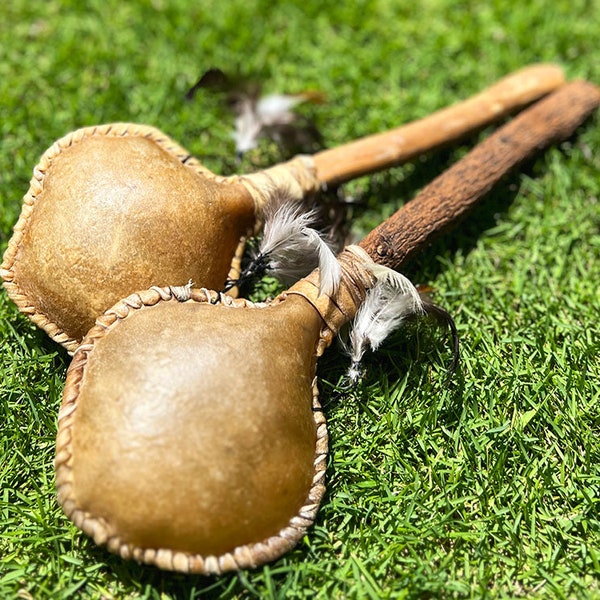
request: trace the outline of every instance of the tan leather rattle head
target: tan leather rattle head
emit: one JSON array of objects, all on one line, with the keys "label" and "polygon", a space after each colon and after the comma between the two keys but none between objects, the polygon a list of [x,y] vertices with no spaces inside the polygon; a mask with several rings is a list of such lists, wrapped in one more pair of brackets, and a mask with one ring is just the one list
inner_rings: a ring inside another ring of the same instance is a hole
[{"label": "tan leather rattle head", "polygon": [[497,119],[564,83],[562,71],[554,65],[536,65],[515,73],[469,99],[413,123],[307,157],[300,157],[262,172],[238,177],[225,178],[214,175],[161,131],[148,126],[120,123],[79,129],[54,143],[44,154],[36,168],[0,270],[7,292],[23,312],[72,353],[99,314],[130,293],[154,285],[185,285],[190,279],[197,285],[221,290],[227,277],[238,268],[244,237],[257,230],[264,205],[283,193],[298,201],[326,186],[399,163],[458,138]]},{"label": "tan leather rattle head", "polygon": [[232,261],[243,249],[242,241],[255,227],[255,207],[251,194],[238,182],[216,178],[161,132],[149,127],[123,124],[80,130],[59,141],[44,154],[36,170],[12,244],[5,262],[9,262],[9,274],[4,274],[9,292],[23,309],[55,339],[72,351],[98,316],[119,298],[128,295],[135,288],[159,284],[186,284],[190,279],[218,288],[232,268]]},{"label": "tan leather rattle head", "polygon": [[56,463],[58,495],[67,515],[96,541],[125,557],[185,572],[212,573],[252,566],[274,559],[293,546],[313,521],[323,493],[327,433],[316,386],[316,359],[331,338],[314,306],[301,295],[284,295],[270,305],[254,304],[211,292],[181,288],[154,288],[124,300],[103,316],[75,353],[69,373],[59,420]]}]

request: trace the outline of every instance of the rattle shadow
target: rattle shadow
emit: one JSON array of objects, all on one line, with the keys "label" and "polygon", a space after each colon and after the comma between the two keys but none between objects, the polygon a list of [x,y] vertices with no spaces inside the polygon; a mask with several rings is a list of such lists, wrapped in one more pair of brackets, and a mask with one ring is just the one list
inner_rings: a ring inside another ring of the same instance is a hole
[{"label": "rattle shadow", "polygon": [[75,543],[77,547],[77,554],[83,556],[86,564],[93,564],[102,565],[103,570],[109,571],[112,575],[112,579],[127,588],[136,589],[141,594],[147,595],[152,590],[157,591],[161,598],[164,595],[175,598],[194,598],[200,595],[206,599],[229,597],[233,597],[245,589],[242,572],[231,572],[218,575],[185,574],[179,572],[162,570],[155,566],[122,559],[118,556],[109,552],[103,547],[96,545],[90,538],[80,537]]}]

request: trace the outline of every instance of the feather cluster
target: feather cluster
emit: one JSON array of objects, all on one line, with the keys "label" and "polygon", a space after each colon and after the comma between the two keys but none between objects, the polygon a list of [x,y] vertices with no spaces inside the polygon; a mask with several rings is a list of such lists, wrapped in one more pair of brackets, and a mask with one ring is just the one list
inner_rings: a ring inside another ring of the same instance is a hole
[{"label": "feather cluster", "polygon": [[418,290],[405,276],[391,269],[373,263],[371,269],[377,280],[374,286],[368,290],[365,300],[358,310],[351,326],[346,349],[351,359],[351,364],[347,373],[348,378],[353,385],[357,383],[361,375],[360,363],[365,353],[368,349],[375,351],[390,334],[399,327],[411,316],[424,314],[425,310],[424,305]]},{"label": "feather cluster", "polygon": [[266,274],[271,275],[287,284],[294,283],[318,267],[320,275],[320,294],[332,295],[337,290],[341,277],[341,268],[334,251],[322,235],[313,227],[318,217],[318,211],[314,209],[307,211],[305,206],[298,202],[284,199],[266,211],[262,238],[257,251],[251,261],[243,270],[239,280],[231,283],[237,285],[249,280]]},{"label": "feather cluster", "polygon": [[274,138],[288,126],[296,121],[297,115],[291,110],[297,105],[308,100],[307,95],[303,94],[294,95],[272,94],[261,97],[257,100],[247,97],[240,100],[236,107],[237,116],[235,120],[235,130],[232,134],[236,145],[236,154],[239,156],[256,147],[261,136],[267,134]]},{"label": "feather cluster", "polygon": [[293,109],[298,105],[305,102],[320,103],[324,101],[324,96],[320,92],[308,91],[295,94],[261,94],[261,87],[257,82],[248,80],[238,75],[228,75],[218,68],[211,68],[203,74],[185,96],[190,101],[200,89],[210,89],[225,93],[230,107],[235,114],[235,129],[232,133],[236,148],[236,156],[240,158],[258,145],[258,140],[262,137],[273,139],[288,154],[292,155],[314,151],[316,146],[320,146],[321,137],[315,126],[307,119],[297,114]]}]

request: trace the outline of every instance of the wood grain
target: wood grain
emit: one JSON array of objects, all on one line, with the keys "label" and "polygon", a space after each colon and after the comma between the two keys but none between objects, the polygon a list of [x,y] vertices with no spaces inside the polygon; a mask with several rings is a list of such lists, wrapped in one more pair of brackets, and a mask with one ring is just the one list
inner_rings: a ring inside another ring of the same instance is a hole
[{"label": "wood grain", "polygon": [[493,186],[518,165],[550,145],[566,139],[600,106],[600,89],[589,82],[578,80],[564,86],[524,111],[475,147],[471,152],[442,174],[387,220],[367,235],[360,244],[375,261],[386,266],[397,269],[407,262],[433,240],[463,218]]}]

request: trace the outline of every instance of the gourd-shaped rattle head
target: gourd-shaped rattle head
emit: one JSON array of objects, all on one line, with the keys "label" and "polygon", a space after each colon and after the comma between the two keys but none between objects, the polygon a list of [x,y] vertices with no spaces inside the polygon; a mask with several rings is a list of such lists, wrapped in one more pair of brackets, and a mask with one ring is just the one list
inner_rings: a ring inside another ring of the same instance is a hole
[{"label": "gourd-shaped rattle head", "polygon": [[156,288],[128,297],[100,318],[75,354],[69,371],[59,421],[56,462],[58,495],[66,514],[97,542],[126,557],[185,572],[210,573],[256,565],[274,559],[294,545],[314,519],[323,492],[328,432],[319,406],[315,375],[317,358],[332,340],[334,330],[365,291],[342,294],[334,305],[329,298],[318,296],[318,287],[308,281],[264,305],[207,291],[185,288]]}]

